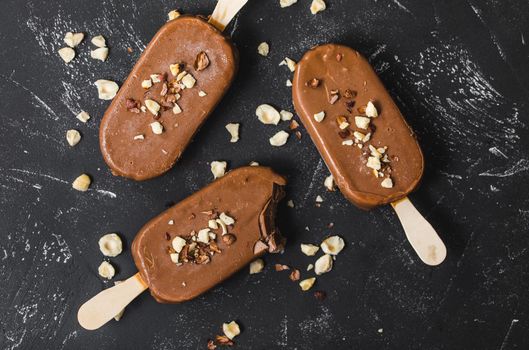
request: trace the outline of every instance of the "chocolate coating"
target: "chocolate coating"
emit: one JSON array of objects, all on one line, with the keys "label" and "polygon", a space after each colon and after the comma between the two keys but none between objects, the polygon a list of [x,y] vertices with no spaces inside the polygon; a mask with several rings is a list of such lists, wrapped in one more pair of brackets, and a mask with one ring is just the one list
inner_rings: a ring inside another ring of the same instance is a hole
[{"label": "chocolate coating", "polygon": [[[177,303],[192,299],[212,288],[258,257],[264,254],[266,250],[253,253],[256,242],[265,242],[269,251],[274,252],[282,250],[284,242],[275,226],[275,212],[277,204],[284,195],[283,186],[287,183],[284,178],[274,173],[271,169],[263,167],[244,167],[232,171],[159,215],[147,223],[138,233],[132,244],[132,254],[136,265],[143,279],[148,285],[151,293],[158,302]],[[236,220],[232,230],[236,240],[230,247],[225,244],[218,233],[217,243],[222,253],[213,255],[209,263],[200,265],[189,262],[179,266],[171,261],[167,250],[171,243],[165,236],[168,232],[172,240],[175,236],[186,236],[192,231],[196,232],[208,226],[208,221],[211,217],[203,213],[212,210],[220,213],[225,212]],[[174,225],[168,225],[169,220],[174,220]]]},{"label": "chocolate coating", "polygon": [[[238,55],[230,40],[201,17],[182,16],[165,24],[156,34],[145,50],[108,108],[100,125],[100,146],[104,159],[114,174],[138,180],[146,180],[160,175],[172,168],[199,128],[221,99],[233,81],[238,66]],[[162,84],[155,84],[148,92],[140,86],[142,81],[150,78],[150,74],[167,74],[168,78],[173,79],[169,66],[176,63],[185,63],[185,68],[196,80],[195,86],[180,93],[181,97],[177,102],[184,112],[174,115],[171,108],[161,112],[159,120],[165,130],[160,136],[153,133],[149,124],[155,121],[151,112],[133,113],[127,109],[126,103],[127,99],[143,102],[145,95],[160,103]],[[202,51],[206,53],[210,62],[206,69],[198,71],[193,67],[197,55]],[[135,135],[144,135],[145,140],[134,140]],[[203,97],[198,96],[200,90],[208,94]]]},{"label": "chocolate coating", "polygon": [[[422,153],[413,132],[404,119],[398,108],[367,60],[356,51],[348,47],[335,44],[327,44],[310,49],[297,65],[293,82],[293,101],[296,110],[317,148],[332,174],[339,189],[349,200],[362,209],[368,209],[393,202],[404,197],[418,185],[423,173],[424,162]],[[337,117],[341,115],[348,117],[352,131],[367,132],[355,126],[354,117],[361,114],[357,108],[367,105],[370,100],[374,102],[379,114],[378,118],[371,118],[371,124],[374,128],[370,142],[374,147],[388,146],[387,152],[390,158],[391,176],[394,185],[392,189],[381,187],[381,179],[373,175],[373,170],[366,166],[366,151],[353,146],[342,145],[344,138],[339,135],[340,130],[336,121]],[[329,101],[330,90],[340,90],[341,98],[332,105]],[[343,95],[346,88],[357,93],[356,97],[347,100]],[[314,114],[325,111],[326,116],[322,122],[315,121]],[[320,80],[319,86],[313,87],[306,83],[315,77]],[[354,101],[354,106],[348,110],[344,104],[348,101]]]}]

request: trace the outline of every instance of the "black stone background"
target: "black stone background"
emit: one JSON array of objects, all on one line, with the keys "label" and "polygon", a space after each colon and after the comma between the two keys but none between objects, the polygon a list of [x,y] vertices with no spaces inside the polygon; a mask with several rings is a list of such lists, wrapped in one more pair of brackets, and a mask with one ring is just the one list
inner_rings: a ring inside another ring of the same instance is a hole
[{"label": "black stone background", "polygon": [[[313,17],[307,0],[281,10],[278,1],[251,0],[228,29],[242,56],[239,74],[232,88],[173,170],[155,180],[139,183],[111,176],[98,149],[98,126],[108,102],[98,100],[93,81],[102,78],[123,81],[144,47],[174,7],[185,13],[210,14],[215,1],[123,1],[113,0],[29,1],[1,0],[0,13],[0,347],[4,349],[205,349],[207,339],[219,333],[222,323],[236,318],[243,330],[236,340],[238,349],[529,349],[529,274],[528,125],[529,69],[529,2],[516,0],[496,1],[328,0],[328,9]],[[293,112],[290,91],[284,84],[291,72],[277,64],[286,56],[298,60],[309,47],[326,42],[340,42],[354,47],[368,57],[418,136],[427,161],[422,187],[410,198],[440,233],[448,248],[448,259],[438,268],[427,267],[416,258],[390,206],[367,212],[356,209],[337,192],[327,193],[321,184],[328,172],[304,130],[301,142],[292,137],[284,147],[272,148],[267,139],[289,125],[266,126],[255,118],[254,108],[264,102]],[[283,255],[266,256],[266,272],[251,277],[245,269],[207,294],[182,305],[160,305],[146,292],[127,307],[123,319],[92,332],[81,329],[75,318],[80,304],[114,282],[104,282],[96,273],[102,258],[96,242],[103,233],[118,232],[125,242],[124,254],[110,260],[118,268],[117,281],[136,273],[128,247],[139,228],[173,201],[179,201],[211,181],[209,161],[228,160],[231,169],[255,160],[289,176],[288,197],[296,203],[294,210],[281,204],[278,224],[290,241]],[[328,234],[342,234],[347,244],[331,272],[318,278],[315,290],[325,290],[329,297],[321,303],[288,279],[288,274],[273,271],[274,263],[283,263],[303,269],[314,260],[299,252],[300,242],[318,242]],[[89,58],[89,39],[80,44],[77,58],[67,67],[57,55],[64,33],[70,30],[105,36],[111,51],[106,64]],[[92,190],[84,194],[73,190],[69,183],[83,171],[93,176]],[[70,149],[63,136],[68,128],[78,128],[84,137],[78,146]],[[241,122],[241,141],[230,145],[225,123]],[[255,52],[260,41],[270,42],[271,54],[264,59]],[[93,117],[85,126],[74,118],[82,108]],[[325,199],[321,208],[313,206],[317,194]]]}]

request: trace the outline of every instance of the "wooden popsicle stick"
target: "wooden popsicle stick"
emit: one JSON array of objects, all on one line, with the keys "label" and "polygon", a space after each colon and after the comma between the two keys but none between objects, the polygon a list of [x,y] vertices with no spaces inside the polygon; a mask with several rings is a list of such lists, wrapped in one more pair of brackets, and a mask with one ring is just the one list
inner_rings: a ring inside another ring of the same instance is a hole
[{"label": "wooden popsicle stick", "polygon": [[78,320],[81,326],[88,330],[95,330],[102,326],[123,310],[127,305],[147,288],[146,284],[138,273],[121,283],[113,287],[104,290],[83,304],[78,311]]},{"label": "wooden popsicle stick", "polygon": [[408,198],[406,197],[398,201],[391,203],[392,207],[396,212],[403,227],[409,242],[412,246],[421,260],[428,265],[435,266],[441,264],[444,260],[447,253],[446,248],[443,242],[429,222],[420,214]]},{"label": "wooden popsicle stick", "polygon": [[249,0],[219,0],[208,22],[221,31],[223,31],[225,28],[233,18],[247,2]]}]

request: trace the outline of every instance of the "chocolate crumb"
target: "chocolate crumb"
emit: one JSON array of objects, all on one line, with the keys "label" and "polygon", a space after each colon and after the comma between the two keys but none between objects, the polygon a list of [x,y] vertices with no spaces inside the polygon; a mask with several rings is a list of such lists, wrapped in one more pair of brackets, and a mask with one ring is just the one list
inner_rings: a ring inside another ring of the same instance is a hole
[{"label": "chocolate crumb", "polygon": [[171,238],[169,233],[167,232],[165,232],[165,237],[168,242]]},{"label": "chocolate crumb", "polygon": [[213,340],[208,340],[207,347],[208,350],[215,350],[217,347],[214,342]]},{"label": "chocolate crumb", "polygon": [[280,271],[288,270],[290,269],[289,266],[281,264],[275,264],[275,271],[281,272]]},{"label": "chocolate crumb", "polygon": [[325,300],[326,296],[326,292],[324,291],[315,291],[314,294],[315,298],[319,301],[321,301]]},{"label": "chocolate crumb", "polygon": [[298,128],[299,127],[299,123],[295,120],[292,120],[289,127],[291,129],[289,130],[294,130]]},{"label": "chocolate crumb", "polygon": [[219,345],[226,346],[233,346],[234,344],[235,343],[226,336],[224,335],[217,335],[216,337],[216,341]]},{"label": "chocolate crumb", "polygon": [[296,131],[295,134],[295,135],[298,140],[302,140],[301,139],[302,136],[300,131]]},{"label": "chocolate crumb", "polygon": [[349,89],[346,89],[344,92],[343,96],[348,99],[350,99],[356,97],[357,94],[356,91],[353,91]]},{"label": "chocolate crumb", "polygon": [[208,57],[206,53],[203,51],[197,55],[194,65],[195,70],[197,71],[201,71],[205,69],[209,66],[210,62]]},{"label": "chocolate crumb", "polygon": [[358,107],[358,109],[357,109],[359,113],[364,114],[365,114],[366,108],[366,106],[360,106],[362,107]]},{"label": "chocolate crumb", "polygon": [[225,244],[229,246],[233,244],[236,240],[236,237],[232,234],[227,234],[222,236],[222,239]]},{"label": "chocolate crumb", "polygon": [[356,101],[345,101],[344,103],[346,108],[349,113],[352,113],[355,102]]},{"label": "chocolate crumb", "polygon": [[291,273],[289,277],[292,281],[298,281],[300,278],[300,271],[298,269],[294,269]]},{"label": "chocolate crumb", "polygon": [[338,133],[339,136],[343,139],[344,139],[350,136],[350,131],[347,129],[343,130],[340,130]]},{"label": "chocolate crumb", "polygon": [[126,101],[125,106],[126,104],[126,109],[130,112],[136,113],[140,113],[140,109],[139,109],[141,105],[139,102],[133,99],[127,98]]},{"label": "chocolate crumb", "polygon": [[316,78],[312,78],[311,80],[307,81],[305,85],[308,86],[312,88],[317,88],[320,84],[320,80]]}]

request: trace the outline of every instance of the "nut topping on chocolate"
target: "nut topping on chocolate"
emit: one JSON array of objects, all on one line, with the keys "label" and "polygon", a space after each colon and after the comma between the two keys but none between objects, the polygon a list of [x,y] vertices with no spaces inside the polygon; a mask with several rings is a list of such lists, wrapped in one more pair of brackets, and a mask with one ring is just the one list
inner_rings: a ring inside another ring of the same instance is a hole
[{"label": "nut topping on chocolate", "polygon": [[197,56],[194,65],[195,70],[197,71],[201,71],[205,69],[209,66],[210,62],[210,61],[207,55],[204,51],[201,51]]},{"label": "nut topping on chocolate", "polygon": [[306,86],[308,86],[312,88],[317,88],[320,84],[320,80],[316,78],[314,78],[305,83]]}]

